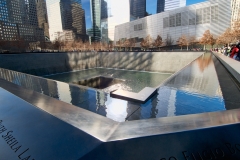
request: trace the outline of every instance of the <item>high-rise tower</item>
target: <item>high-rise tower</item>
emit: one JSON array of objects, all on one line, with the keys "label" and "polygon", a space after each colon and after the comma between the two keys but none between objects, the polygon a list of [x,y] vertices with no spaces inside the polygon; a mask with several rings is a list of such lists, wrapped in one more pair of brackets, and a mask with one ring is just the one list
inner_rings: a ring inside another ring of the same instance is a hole
[{"label": "high-rise tower", "polygon": [[38,27],[38,22],[36,5],[36,1],[34,0],[0,0],[1,7],[0,9],[0,13],[1,17],[0,20],[1,26],[0,30],[2,39],[7,40],[16,40],[21,38],[22,39],[26,41],[44,41],[44,37],[43,30]]},{"label": "high-rise tower", "polygon": [[48,19],[47,15],[46,0],[36,0],[37,11],[38,25],[40,29],[41,27],[44,31],[44,36],[48,38],[49,40],[49,30]]},{"label": "high-rise tower", "polygon": [[101,0],[90,0],[91,14],[92,28],[90,32],[91,32],[91,40],[94,41],[100,41],[101,37],[100,27],[101,25]]},{"label": "high-rise tower", "polygon": [[240,14],[240,0],[231,0],[231,7],[232,11],[231,20],[231,27],[234,27],[235,23],[240,21],[240,16],[239,18]]},{"label": "high-rise tower", "polygon": [[186,5],[186,0],[165,0],[165,4],[164,11],[166,11],[174,9],[181,7],[187,6]]},{"label": "high-rise tower", "polygon": [[131,16],[135,17],[136,19],[145,17],[146,15],[146,0],[130,0],[130,12]]},{"label": "high-rise tower", "polygon": [[165,4],[165,0],[157,0],[157,12],[156,13],[164,12]]},{"label": "high-rise tower", "polygon": [[85,17],[85,13],[83,9],[82,10],[81,0],[48,0],[47,2],[46,0],[48,14],[49,26],[50,40],[52,41],[56,39],[57,38],[61,38],[57,35],[62,35],[62,33],[68,33],[72,32],[73,35],[74,33],[74,37],[77,38],[86,39],[86,34]]},{"label": "high-rise tower", "polygon": [[157,0],[157,13],[159,13],[165,11],[172,10],[177,8],[186,6],[186,0]]}]

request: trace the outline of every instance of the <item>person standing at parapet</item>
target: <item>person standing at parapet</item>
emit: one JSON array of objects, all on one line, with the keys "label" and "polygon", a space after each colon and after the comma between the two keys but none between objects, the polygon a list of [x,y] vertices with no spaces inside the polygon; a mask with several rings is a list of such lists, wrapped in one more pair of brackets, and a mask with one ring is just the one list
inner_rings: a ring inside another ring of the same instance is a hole
[{"label": "person standing at parapet", "polygon": [[239,50],[236,46],[236,44],[233,44],[233,45],[230,56],[231,58],[235,59]]}]

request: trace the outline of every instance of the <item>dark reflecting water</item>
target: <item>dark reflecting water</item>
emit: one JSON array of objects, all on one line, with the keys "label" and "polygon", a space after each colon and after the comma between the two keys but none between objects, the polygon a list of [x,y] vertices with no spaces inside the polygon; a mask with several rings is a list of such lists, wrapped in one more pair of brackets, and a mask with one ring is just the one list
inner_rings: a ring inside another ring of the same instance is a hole
[{"label": "dark reflecting water", "polygon": [[142,90],[145,87],[156,87],[160,84],[170,76],[173,74],[169,73],[158,73],[133,71],[123,70],[112,69],[98,68],[93,68],[95,69],[91,69],[85,70],[72,72],[60,74],[52,75],[47,75],[44,77],[51,79],[69,83],[73,82],[77,82],[83,79],[87,79],[98,76],[102,76],[116,78],[125,80],[126,81],[116,86],[117,88],[134,92],[138,92]]},{"label": "dark reflecting water", "polygon": [[[199,58],[163,84],[158,89],[158,93],[144,104],[135,103],[110,97],[108,93],[101,91],[57,81],[29,75],[4,69],[0,69],[0,77],[21,86],[58,99],[93,112],[120,122],[128,120],[128,121],[133,120],[153,118],[175,116],[209,112],[225,110],[225,106],[220,87],[212,59],[212,55],[207,53]],[[152,87],[159,85],[158,75],[152,74],[148,75],[155,75],[151,78],[141,75],[145,72],[135,73],[131,71],[125,75],[126,71],[120,71],[116,74],[116,70],[108,70],[106,73],[106,69],[93,69],[84,71],[87,76],[94,76],[99,73],[107,75],[118,76],[117,78],[127,78],[132,80],[126,84],[131,84],[134,86],[129,90],[136,91],[141,90],[145,84],[149,84],[153,85]],[[82,79],[83,75],[79,72],[68,73],[71,77],[65,77],[60,81],[71,81],[79,78],[78,74]],[[139,77],[143,78],[145,82],[140,82]],[[61,77],[61,75],[54,75],[54,77]]]}]

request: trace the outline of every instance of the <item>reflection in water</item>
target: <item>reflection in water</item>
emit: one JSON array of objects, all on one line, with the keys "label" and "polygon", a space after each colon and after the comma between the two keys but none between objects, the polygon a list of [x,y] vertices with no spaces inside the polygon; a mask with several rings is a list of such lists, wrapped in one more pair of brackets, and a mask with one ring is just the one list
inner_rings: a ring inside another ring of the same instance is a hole
[{"label": "reflection in water", "polygon": [[[203,54],[205,55],[200,57],[169,80],[165,82],[162,86],[158,88],[157,94],[154,96],[144,104],[135,103],[123,100],[113,98],[107,93],[89,88],[82,88],[78,86],[39,77],[29,75],[4,69],[0,69],[0,78],[4,79],[21,86],[52,97],[85,109],[95,113],[112,119],[120,122],[133,120],[153,118],[182,115],[218,111],[225,110],[224,101],[222,95],[221,90],[211,56],[210,54]],[[141,74],[132,72],[120,71],[113,76],[123,77],[125,76],[131,80],[128,84],[132,83],[136,88],[143,84],[137,79],[131,78],[135,76],[138,78],[143,78],[143,83],[149,83],[148,79]],[[83,71],[86,73],[91,73],[90,76],[101,73],[111,76],[114,70],[109,70],[106,74],[104,69],[94,69],[90,71]],[[159,78],[155,74],[150,78],[153,83],[159,85],[158,80],[153,80]],[[76,76],[71,76],[70,78],[76,79]]]},{"label": "reflection in water", "polygon": [[[45,76],[47,78],[56,80],[69,83],[78,82],[81,80],[89,79],[93,77],[102,76],[120,79],[125,80],[125,81],[118,84],[119,85],[114,85],[115,88],[120,88],[124,90],[135,92],[137,92],[141,91],[144,87],[148,86],[149,87],[156,87],[160,84],[172,74],[166,73],[156,73],[158,72],[153,73],[147,72],[131,71],[115,69],[95,68],[93,69],[85,70],[66,73],[53,75],[49,75]],[[108,88],[103,91],[107,91],[110,89]]]},{"label": "reflection in water", "polygon": [[208,67],[210,63],[213,63],[212,58],[212,54],[208,53],[203,54],[199,59],[198,57],[197,61],[198,65],[201,72],[203,72],[205,69],[206,68]]}]

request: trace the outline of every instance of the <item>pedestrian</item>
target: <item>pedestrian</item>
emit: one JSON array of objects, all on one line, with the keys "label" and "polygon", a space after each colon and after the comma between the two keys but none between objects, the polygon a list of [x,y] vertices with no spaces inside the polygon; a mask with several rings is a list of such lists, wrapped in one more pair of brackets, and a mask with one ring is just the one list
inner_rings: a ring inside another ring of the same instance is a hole
[{"label": "pedestrian", "polygon": [[237,55],[239,50],[236,46],[236,44],[233,44],[230,55],[231,58],[235,59]]}]

